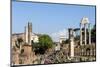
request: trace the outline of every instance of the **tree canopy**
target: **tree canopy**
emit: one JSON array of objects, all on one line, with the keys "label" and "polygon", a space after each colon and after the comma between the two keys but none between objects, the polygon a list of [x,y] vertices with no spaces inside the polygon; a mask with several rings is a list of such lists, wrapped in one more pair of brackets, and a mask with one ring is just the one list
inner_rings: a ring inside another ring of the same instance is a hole
[{"label": "tree canopy", "polygon": [[34,50],[35,48],[35,53],[37,53],[44,54],[45,52],[48,48],[52,48],[53,44],[52,38],[48,35],[44,34],[44,35],[39,36],[39,42],[37,43],[32,43],[33,45]]},{"label": "tree canopy", "polygon": [[52,47],[53,42],[50,36],[48,35],[43,35],[39,37],[39,43],[41,47],[50,48]]}]

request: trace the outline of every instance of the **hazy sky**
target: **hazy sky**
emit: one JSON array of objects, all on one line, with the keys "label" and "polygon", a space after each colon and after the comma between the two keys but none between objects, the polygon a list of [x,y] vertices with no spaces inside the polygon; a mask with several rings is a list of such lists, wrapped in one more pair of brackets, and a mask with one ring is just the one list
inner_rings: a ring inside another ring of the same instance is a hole
[{"label": "hazy sky", "polygon": [[50,34],[48,35],[52,36],[53,40],[58,41],[60,35],[63,35],[68,36],[66,35],[67,33],[67,29],[70,28],[75,28],[79,27],[80,22],[81,20],[84,16],[89,18],[89,22],[93,25],[95,24],[95,7],[93,6],[83,6],[75,5],[71,5],[65,4],[67,5],[57,4],[51,4],[41,3],[25,2],[19,2],[13,1],[12,4],[12,31],[13,33],[17,33],[24,32],[24,26],[26,26],[28,22],[32,22],[33,30],[34,33]]}]

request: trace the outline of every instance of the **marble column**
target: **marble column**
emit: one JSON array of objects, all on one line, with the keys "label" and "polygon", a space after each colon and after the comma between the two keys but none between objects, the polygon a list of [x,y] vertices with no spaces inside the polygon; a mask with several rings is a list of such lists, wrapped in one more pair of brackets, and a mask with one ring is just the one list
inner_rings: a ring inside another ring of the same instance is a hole
[{"label": "marble column", "polygon": [[74,57],[74,41],[72,37],[71,42],[71,48],[70,46],[71,50],[71,55],[69,56]]},{"label": "marble column", "polygon": [[85,32],[84,30],[85,36],[85,46],[87,43],[87,32],[86,28],[87,24],[84,24],[84,26]]},{"label": "marble column", "polygon": [[80,45],[82,45],[82,24],[80,22]]},{"label": "marble column", "polygon": [[28,43],[28,29],[25,25],[25,42]]},{"label": "marble column", "polygon": [[26,43],[26,25],[24,28],[24,37]]},{"label": "marble column", "polygon": [[89,22],[88,26],[89,36],[89,45],[91,45],[91,26]]},{"label": "marble column", "polygon": [[28,44],[31,45],[31,41],[32,33],[32,23],[29,23],[28,21]]},{"label": "marble column", "polygon": [[70,57],[73,58],[74,56],[74,37],[73,33],[74,33],[73,29],[69,29],[69,35],[70,45],[69,49],[70,47]]}]

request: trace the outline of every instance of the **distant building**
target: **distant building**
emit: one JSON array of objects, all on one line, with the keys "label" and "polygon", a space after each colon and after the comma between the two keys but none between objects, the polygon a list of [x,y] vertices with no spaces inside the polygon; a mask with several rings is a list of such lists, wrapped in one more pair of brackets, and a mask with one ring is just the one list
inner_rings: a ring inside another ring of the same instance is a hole
[{"label": "distant building", "polygon": [[66,40],[66,37],[64,36],[60,36],[60,38],[59,42],[61,43]]}]

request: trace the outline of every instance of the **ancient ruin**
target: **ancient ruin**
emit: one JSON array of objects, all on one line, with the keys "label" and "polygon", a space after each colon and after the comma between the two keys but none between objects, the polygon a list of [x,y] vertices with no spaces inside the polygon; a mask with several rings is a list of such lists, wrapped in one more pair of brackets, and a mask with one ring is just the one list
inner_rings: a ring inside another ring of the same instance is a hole
[{"label": "ancient ruin", "polygon": [[[80,23],[80,28],[70,28],[68,29],[69,35],[68,33],[69,39],[68,37],[68,41],[66,44],[65,41],[66,39],[64,37],[60,37],[60,42],[54,43],[55,46],[52,48],[47,50],[45,54],[44,55],[38,54],[36,55],[33,49],[32,48],[32,41],[36,43],[40,42],[39,41],[38,39],[40,34],[36,34],[32,32],[32,23],[28,23],[28,24],[29,25],[25,26],[25,31],[24,33],[20,33],[12,34],[12,64],[14,65],[18,65],[35,64],[45,64],[60,63],[65,62],[67,63],[72,62],[76,62],[91,61],[95,61],[96,59],[96,43],[92,42],[91,41],[91,23],[90,23],[88,18],[87,17],[83,17]],[[75,39],[76,37],[76,32],[78,32],[78,30],[80,34],[79,35],[79,39]]]}]

